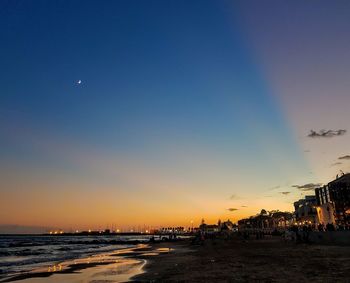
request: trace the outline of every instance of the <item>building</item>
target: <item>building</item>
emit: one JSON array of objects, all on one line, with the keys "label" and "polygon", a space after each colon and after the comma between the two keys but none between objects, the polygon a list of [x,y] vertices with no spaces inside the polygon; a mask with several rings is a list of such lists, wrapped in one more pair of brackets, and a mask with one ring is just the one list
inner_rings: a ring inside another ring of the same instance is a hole
[{"label": "building", "polygon": [[262,231],[271,232],[277,230],[284,230],[289,227],[292,223],[292,213],[279,211],[277,210],[268,212],[263,209],[258,215],[249,217],[249,218],[238,220],[238,229],[241,231],[254,231],[258,230]]},{"label": "building", "polygon": [[284,212],[280,211],[276,210],[278,211],[271,211],[270,214],[273,221],[273,226],[274,228],[279,230],[283,230],[290,227],[293,221],[293,214],[289,212]]},{"label": "building", "polygon": [[230,232],[234,231],[234,232],[238,230],[236,225],[229,220],[223,222],[221,223],[220,221],[220,226],[219,224],[220,230],[221,232],[225,231]]},{"label": "building", "polygon": [[210,224],[208,225],[204,223],[202,223],[199,228],[200,228],[201,231],[205,233],[210,234],[218,233],[220,230],[219,226],[215,224]]},{"label": "building", "polygon": [[294,202],[295,214],[295,220],[297,224],[302,225],[312,225],[314,226],[318,224],[317,209],[316,210],[317,203],[316,196],[312,195],[308,195],[303,199],[297,200],[299,201]]},{"label": "building", "polygon": [[330,224],[334,224],[340,226],[346,226],[350,225],[350,173],[344,174],[322,187],[315,190],[317,202],[317,210],[318,216],[320,223],[325,225]]},{"label": "building", "polygon": [[323,186],[323,187],[315,189],[316,196],[317,202],[317,211],[319,223],[323,225],[331,224],[336,225],[335,218],[334,203],[332,202],[330,198],[328,186]]},{"label": "building", "polygon": [[163,227],[158,231],[162,234],[183,234],[185,232],[185,228],[183,227]]},{"label": "building", "polygon": [[238,230],[236,225],[229,220],[223,222],[222,223],[220,219],[217,224],[206,224],[203,219],[202,222],[199,228],[202,232],[209,234],[213,234],[221,232],[235,232]]}]

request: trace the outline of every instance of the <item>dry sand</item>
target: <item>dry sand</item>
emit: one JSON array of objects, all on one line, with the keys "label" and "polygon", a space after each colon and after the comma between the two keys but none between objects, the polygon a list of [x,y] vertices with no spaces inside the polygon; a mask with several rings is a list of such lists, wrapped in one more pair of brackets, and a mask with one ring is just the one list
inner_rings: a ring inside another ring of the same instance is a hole
[{"label": "dry sand", "polygon": [[152,282],[275,282],[350,282],[350,247],[310,245],[305,244],[285,243],[278,237],[259,240],[252,240],[245,242],[238,238],[229,240],[219,239],[207,240],[203,246],[191,246],[189,242],[174,243],[175,250],[167,254],[162,254],[149,260],[145,267],[146,272],[133,278],[135,281]]}]

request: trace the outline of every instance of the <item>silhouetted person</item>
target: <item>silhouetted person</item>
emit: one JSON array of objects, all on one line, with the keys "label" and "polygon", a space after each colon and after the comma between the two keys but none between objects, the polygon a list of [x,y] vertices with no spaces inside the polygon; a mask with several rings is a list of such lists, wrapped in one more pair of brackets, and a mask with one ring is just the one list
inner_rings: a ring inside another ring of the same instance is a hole
[{"label": "silhouetted person", "polygon": [[329,231],[335,231],[335,228],[333,224],[329,223],[326,225],[326,230]]},{"label": "silhouetted person", "polygon": [[324,224],[320,223],[318,226],[318,231],[319,231],[323,232],[324,230]]}]

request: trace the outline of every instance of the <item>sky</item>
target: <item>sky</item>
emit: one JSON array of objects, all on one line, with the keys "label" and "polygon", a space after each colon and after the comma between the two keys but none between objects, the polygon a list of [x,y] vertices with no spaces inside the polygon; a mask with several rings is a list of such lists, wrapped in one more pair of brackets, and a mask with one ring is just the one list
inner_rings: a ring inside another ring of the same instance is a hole
[{"label": "sky", "polygon": [[197,225],[203,217],[207,222],[230,219],[234,221],[258,213],[261,209],[293,211],[293,202],[312,192],[313,187],[331,181],[341,171],[350,172],[350,140],[347,127],[349,122],[350,46],[350,3],[346,1],[223,1],[40,1],[0,1],[0,228],[23,227],[52,227],[64,229],[101,229],[114,226],[124,230],[142,225],[157,226],[190,226],[192,221]]}]

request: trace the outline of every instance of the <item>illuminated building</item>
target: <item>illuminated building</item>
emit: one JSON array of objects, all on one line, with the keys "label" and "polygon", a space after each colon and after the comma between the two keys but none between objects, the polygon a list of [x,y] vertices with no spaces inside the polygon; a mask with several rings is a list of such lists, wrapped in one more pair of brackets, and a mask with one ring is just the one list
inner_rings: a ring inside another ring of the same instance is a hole
[{"label": "illuminated building", "polygon": [[339,226],[348,225],[350,224],[350,174],[344,174],[324,186],[315,190],[316,194],[317,202],[317,210],[320,223],[325,224],[335,224]]},{"label": "illuminated building", "polygon": [[310,196],[304,196],[306,197],[295,202],[294,201],[295,215],[295,219],[298,224],[303,225],[314,225],[318,224],[318,220],[316,207],[317,205],[316,196],[312,195],[308,195]]}]

